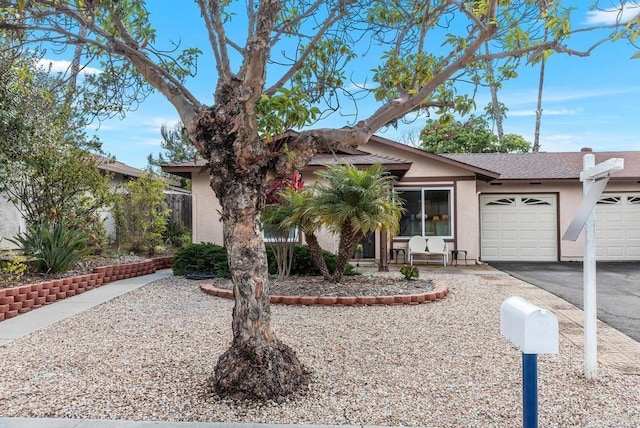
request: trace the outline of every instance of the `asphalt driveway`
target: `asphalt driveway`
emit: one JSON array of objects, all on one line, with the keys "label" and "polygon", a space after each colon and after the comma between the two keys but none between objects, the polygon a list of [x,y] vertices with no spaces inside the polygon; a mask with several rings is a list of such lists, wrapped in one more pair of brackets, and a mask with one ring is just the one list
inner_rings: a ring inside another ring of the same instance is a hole
[{"label": "asphalt driveway", "polygon": [[[597,315],[599,319],[640,342],[640,262],[598,262],[596,269]],[[550,292],[582,309],[583,305],[583,267],[581,262],[563,262],[559,263],[533,262],[528,263],[520,262],[491,262],[490,265],[515,277]]]}]

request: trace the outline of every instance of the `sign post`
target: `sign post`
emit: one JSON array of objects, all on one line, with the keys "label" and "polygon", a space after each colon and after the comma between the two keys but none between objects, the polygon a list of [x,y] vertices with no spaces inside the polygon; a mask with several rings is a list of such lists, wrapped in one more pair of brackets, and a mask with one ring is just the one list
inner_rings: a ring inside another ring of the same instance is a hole
[{"label": "sign post", "polygon": [[595,227],[595,207],[607,183],[611,172],[622,170],[624,165],[624,160],[620,158],[612,158],[595,166],[595,155],[588,154],[583,157],[583,171],[580,175],[580,179],[583,183],[583,200],[576,215],[564,235],[562,239],[576,241],[583,228],[585,232],[583,264],[584,320],[584,370],[586,379],[595,379],[597,375],[597,315],[596,292],[596,250]]}]

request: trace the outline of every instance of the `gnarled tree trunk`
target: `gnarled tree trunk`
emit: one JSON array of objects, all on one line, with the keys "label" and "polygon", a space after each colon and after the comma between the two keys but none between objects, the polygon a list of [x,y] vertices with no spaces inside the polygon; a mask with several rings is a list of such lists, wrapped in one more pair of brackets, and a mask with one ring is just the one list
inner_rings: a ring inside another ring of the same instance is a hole
[{"label": "gnarled tree trunk", "polygon": [[236,398],[263,399],[285,396],[300,389],[307,381],[307,373],[292,349],[277,338],[271,328],[269,293],[269,283],[265,247],[259,227],[259,200],[264,197],[259,188],[252,188],[246,183],[235,182],[221,202],[223,206],[224,236],[234,287],[235,302],[232,325],[233,339],[231,347],[219,358],[215,371],[215,389],[219,395]]},{"label": "gnarled tree trunk", "polygon": [[265,247],[260,222],[266,199],[267,180],[274,175],[270,145],[260,140],[254,126],[256,121],[246,112],[246,106],[242,101],[244,88],[237,82],[219,86],[216,97],[219,102],[212,108],[201,112],[195,133],[192,138],[198,146],[200,153],[209,160],[211,186],[221,204],[224,238],[234,289],[235,306],[233,310],[231,347],[218,359],[212,386],[218,395],[242,399],[271,399],[286,396],[301,389],[307,382],[309,375],[292,349],[277,338],[271,328],[268,269]]}]

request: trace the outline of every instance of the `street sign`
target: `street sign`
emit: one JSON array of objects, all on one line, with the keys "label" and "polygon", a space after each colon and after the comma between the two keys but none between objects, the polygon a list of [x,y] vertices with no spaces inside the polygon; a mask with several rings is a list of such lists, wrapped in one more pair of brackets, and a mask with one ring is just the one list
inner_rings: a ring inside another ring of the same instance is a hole
[{"label": "street sign", "polygon": [[584,352],[584,370],[586,379],[595,379],[597,375],[597,316],[596,293],[596,250],[595,227],[595,207],[607,183],[610,173],[624,168],[624,160],[620,158],[612,158],[595,166],[595,155],[588,154],[583,157],[583,170],[580,175],[580,179],[583,183],[583,200],[576,215],[564,235],[562,240],[571,240],[575,241],[584,228],[583,276]]}]

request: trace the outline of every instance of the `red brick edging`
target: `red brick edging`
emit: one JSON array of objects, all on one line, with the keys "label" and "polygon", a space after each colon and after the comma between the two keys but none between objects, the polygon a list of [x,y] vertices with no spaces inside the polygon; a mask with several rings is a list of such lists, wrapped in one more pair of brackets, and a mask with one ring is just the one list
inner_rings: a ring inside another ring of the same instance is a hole
[{"label": "red brick edging", "polygon": [[93,273],[85,275],[51,280],[39,283],[29,284],[10,288],[0,289],[0,321],[8,319],[62,299],[96,288],[114,281],[155,273],[158,269],[171,268],[173,257],[171,256],[149,259],[138,262],[97,267],[93,269]]},{"label": "red brick edging", "polygon": [[[409,304],[414,305],[443,299],[449,293],[449,289],[447,285],[443,283],[436,283],[433,290],[423,293],[400,295],[374,296],[298,296],[270,295],[270,303],[274,304],[297,305],[338,306],[392,305]],[[219,297],[230,299],[234,298],[232,290],[218,288],[214,286],[214,281],[207,281],[200,286],[201,290],[207,294]]]}]

